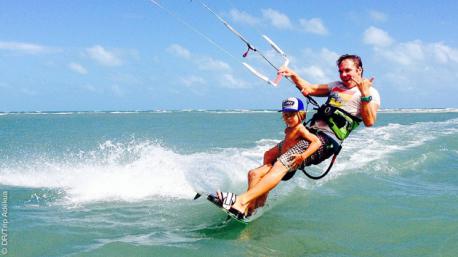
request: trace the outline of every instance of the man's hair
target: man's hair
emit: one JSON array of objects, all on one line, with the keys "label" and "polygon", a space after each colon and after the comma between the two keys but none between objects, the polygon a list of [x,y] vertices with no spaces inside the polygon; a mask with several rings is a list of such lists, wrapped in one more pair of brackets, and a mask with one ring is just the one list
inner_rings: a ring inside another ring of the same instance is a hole
[{"label": "man's hair", "polygon": [[343,61],[347,59],[351,59],[357,67],[361,67],[362,71],[362,75],[364,70],[363,65],[361,58],[357,55],[347,54],[343,54],[345,55],[340,56],[336,63],[338,67],[339,67],[342,62]]}]

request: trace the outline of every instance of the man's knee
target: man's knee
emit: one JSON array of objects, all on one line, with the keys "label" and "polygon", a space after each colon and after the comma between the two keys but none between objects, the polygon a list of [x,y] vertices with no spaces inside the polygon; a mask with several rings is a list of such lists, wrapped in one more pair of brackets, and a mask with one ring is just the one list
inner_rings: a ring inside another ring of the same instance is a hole
[{"label": "man's knee", "polygon": [[263,160],[263,164],[267,165],[271,165],[276,161],[277,155],[275,151],[269,150],[264,153]]},{"label": "man's knee", "polygon": [[250,170],[248,173],[248,178],[250,181],[254,179],[258,179],[263,177],[265,175],[266,171],[271,170],[269,169],[273,166],[270,164],[266,164],[268,165],[264,165],[259,168]]}]

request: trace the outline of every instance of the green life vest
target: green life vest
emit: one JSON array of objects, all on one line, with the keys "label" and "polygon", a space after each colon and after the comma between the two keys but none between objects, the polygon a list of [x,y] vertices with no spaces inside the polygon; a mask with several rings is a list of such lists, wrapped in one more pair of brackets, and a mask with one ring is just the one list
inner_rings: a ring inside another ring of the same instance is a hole
[{"label": "green life vest", "polygon": [[359,126],[361,119],[355,116],[340,108],[331,105],[327,103],[319,107],[317,111],[312,118],[311,125],[313,125],[317,120],[321,120],[325,121],[330,128],[338,139],[343,140],[348,137],[352,130]]}]

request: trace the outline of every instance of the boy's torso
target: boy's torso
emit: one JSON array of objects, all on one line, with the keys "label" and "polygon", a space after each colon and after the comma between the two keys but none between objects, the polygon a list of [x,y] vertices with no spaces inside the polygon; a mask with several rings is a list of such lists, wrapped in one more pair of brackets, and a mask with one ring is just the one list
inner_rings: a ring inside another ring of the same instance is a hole
[{"label": "boy's torso", "polygon": [[300,124],[292,128],[289,127],[285,129],[285,136],[284,141],[283,141],[280,155],[284,153],[299,142],[302,138],[301,133],[300,134],[301,129],[307,129],[302,125],[304,124]]}]

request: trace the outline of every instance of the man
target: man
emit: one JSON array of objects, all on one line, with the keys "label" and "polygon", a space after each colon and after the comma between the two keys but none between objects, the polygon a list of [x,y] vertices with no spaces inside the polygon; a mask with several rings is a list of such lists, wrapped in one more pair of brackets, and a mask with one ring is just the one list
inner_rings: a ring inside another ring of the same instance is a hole
[{"label": "man", "polygon": [[[380,97],[378,91],[372,87],[373,78],[367,80],[363,76],[363,66],[360,57],[355,55],[343,55],[336,61],[341,81],[332,82],[327,84],[311,84],[303,79],[291,69],[283,67],[277,72],[282,76],[289,76],[304,96],[328,96],[326,104],[319,109],[310,126],[316,133],[323,134],[334,143],[340,144],[361,121],[368,127],[373,126],[376,121],[378,109],[380,105]],[[269,191],[273,189],[287,174],[289,169],[276,160],[269,151],[264,154],[264,165],[270,165],[269,169],[259,169],[251,170],[248,175],[248,191],[236,197],[233,193],[218,193],[220,200],[226,203],[230,202],[228,209],[240,217],[263,205]],[[300,153],[306,150],[301,148],[304,144],[299,143],[283,154],[291,157],[297,168],[304,160]],[[333,152],[324,145],[318,150],[319,158],[304,165],[316,164],[332,156]]]},{"label": "man", "polygon": [[281,68],[278,73],[285,76],[289,76],[303,95],[320,96],[329,96],[331,98],[331,104],[347,111],[356,116],[361,116],[366,128],[375,124],[377,111],[380,105],[380,100],[379,93],[371,86],[374,78],[368,79],[363,79],[363,71],[362,62],[359,56],[353,55],[342,55],[337,61],[338,69],[341,81],[327,84],[312,84],[299,77],[295,72],[288,68]]}]

